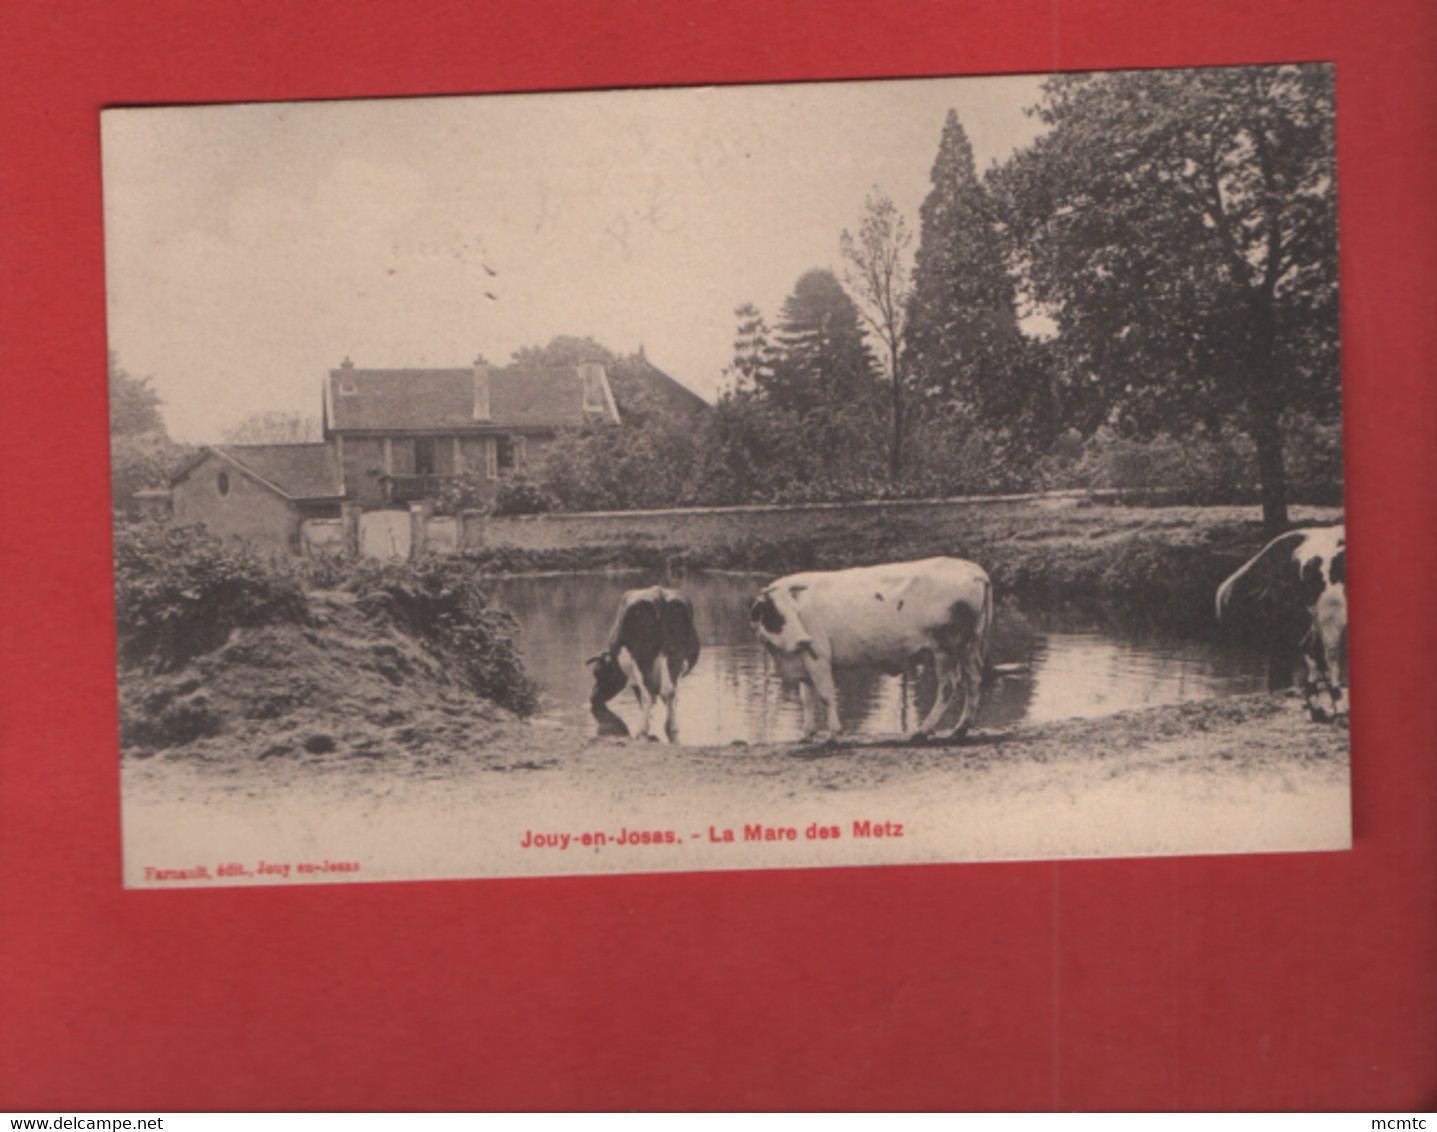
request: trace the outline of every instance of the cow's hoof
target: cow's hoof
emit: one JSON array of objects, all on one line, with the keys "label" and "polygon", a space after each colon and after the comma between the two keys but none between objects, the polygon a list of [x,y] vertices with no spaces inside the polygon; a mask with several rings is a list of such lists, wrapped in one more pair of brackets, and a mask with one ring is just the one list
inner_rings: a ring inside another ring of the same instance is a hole
[{"label": "cow's hoof", "polygon": [[931,733],[923,731],[918,731],[913,734],[909,740],[910,745],[921,746],[926,745],[932,738]]}]

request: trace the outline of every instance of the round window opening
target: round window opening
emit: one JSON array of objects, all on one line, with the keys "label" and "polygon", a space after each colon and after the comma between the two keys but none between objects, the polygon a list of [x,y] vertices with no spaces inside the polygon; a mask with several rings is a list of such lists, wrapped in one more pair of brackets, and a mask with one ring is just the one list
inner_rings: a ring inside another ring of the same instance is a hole
[{"label": "round window opening", "polygon": [[218,473],[217,484],[219,494],[223,496],[228,494],[230,489],[230,480],[227,472],[223,471]]}]

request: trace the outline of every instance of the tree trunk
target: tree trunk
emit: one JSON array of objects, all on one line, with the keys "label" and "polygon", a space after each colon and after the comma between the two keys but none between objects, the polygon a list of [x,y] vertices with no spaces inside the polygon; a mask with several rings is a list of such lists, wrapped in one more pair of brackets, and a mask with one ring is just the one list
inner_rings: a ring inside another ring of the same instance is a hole
[{"label": "tree trunk", "polygon": [[[1256,445],[1264,529],[1271,538],[1288,530],[1287,490],[1281,421],[1285,398],[1276,382],[1273,365],[1276,330],[1274,290],[1279,271],[1280,252],[1277,219],[1270,215],[1268,262],[1265,278],[1253,295],[1253,331],[1248,372],[1249,388],[1253,393],[1250,408],[1252,415],[1252,434]],[[1264,166],[1265,178],[1271,183],[1270,171]]]},{"label": "tree trunk", "polygon": [[892,391],[892,439],[890,450],[889,481],[896,486],[902,479],[904,415],[902,377],[899,370],[898,358],[894,354],[891,369],[893,386]]},{"label": "tree trunk", "polygon": [[1256,445],[1259,476],[1259,488],[1264,528],[1271,538],[1288,530],[1287,487],[1283,448],[1283,439],[1279,412],[1274,408],[1268,407],[1257,410],[1252,434]]}]

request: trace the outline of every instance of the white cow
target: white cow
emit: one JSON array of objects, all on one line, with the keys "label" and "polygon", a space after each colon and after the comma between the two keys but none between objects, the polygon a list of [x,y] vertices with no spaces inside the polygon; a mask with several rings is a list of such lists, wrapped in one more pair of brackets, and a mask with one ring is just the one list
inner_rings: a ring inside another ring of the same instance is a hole
[{"label": "white cow", "polygon": [[765,588],[750,609],[751,626],[775,663],[781,678],[799,681],[806,739],[821,734],[819,710],[826,711],[826,728],[831,736],[841,731],[833,677],[834,667],[870,667],[896,675],[916,656],[930,657],[937,676],[937,699],[914,738],[930,736],[951,704],[958,682],[964,690],[963,708],[951,735],[961,737],[975,718],[993,613],[992,585],[982,567],[953,557],[787,576]]},{"label": "white cow", "polygon": [[1291,531],[1270,541],[1257,555],[1221,584],[1216,595],[1216,614],[1220,621],[1240,616],[1258,624],[1271,637],[1269,644],[1282,648],[1297,643],[1307,665],[1303,691],[1312,720],[1326,723],[1347,712],[1347,698],[1339,681],[1340,663],[1346,643],[1347,621],[1345,554],[1345,525]]}]

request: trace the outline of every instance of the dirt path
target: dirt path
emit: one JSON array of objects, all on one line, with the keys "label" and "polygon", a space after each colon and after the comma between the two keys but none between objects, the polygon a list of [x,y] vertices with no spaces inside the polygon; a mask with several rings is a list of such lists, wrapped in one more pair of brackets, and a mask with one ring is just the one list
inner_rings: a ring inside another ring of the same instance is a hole
[{"label": "dirt path", "polygon": [[[999,859],[1346,848],[1350,838],[1346,728],[1314,725],[1293,696],[1248,696],[974,735],[963,746],[910,746],[893,737],[817,746],[796,744],[707,748],[596,739],[571,731],[473,717],[448,733],[449,747],[400,756],[304,751],[274,758],[204,758],[179,752],[123,761],[126,884],[281,883],[960,861]],[[168,880],[160,870],[202,871],[202,875]],[[288,872],[260,872],[260,862]]]}]

